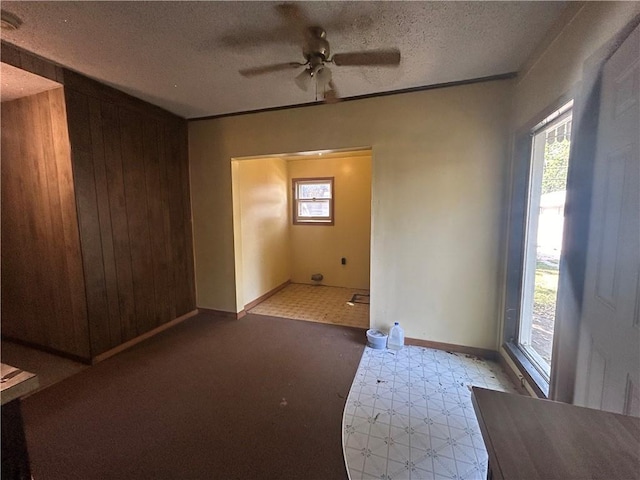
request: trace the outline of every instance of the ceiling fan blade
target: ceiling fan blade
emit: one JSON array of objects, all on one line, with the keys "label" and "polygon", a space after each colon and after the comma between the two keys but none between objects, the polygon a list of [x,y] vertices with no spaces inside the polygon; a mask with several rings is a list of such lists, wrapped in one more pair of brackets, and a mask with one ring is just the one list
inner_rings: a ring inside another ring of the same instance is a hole
[{"label": "ceiling fan blade", "polygon": [[258,75],[293,69],[306,65],[298,62],[288,62],[286,63],[276,64],[258,67],[243,69],[239,70],[240,74],[246,77],[250,77]]},{"label": "ceiling fan blade", "polygon": [[381,49],[379,50],[375,50],[358,52],[340,53],[333,55],[331,61],[339,66],[365,66],[369,65],[390,66],[395,66],[399,65],[401,57],[400,51],[397,49]]},{"label": "ceiling fan blade", "polygon": [[257,48],[261,48],[268,44],[297,44],[299,41],[299,35],[288,26],[282,26],[267,30],[255,30],[251,32],[245,32],[242,34],[231,34],[222,36],[213,41],[209,41],[207,47],[211,49],[218,45],[225,47],[241,49]]},{"label": "ceiling fan blade", "polygon": [[298,45],[301,41],[307,42],[311,34],[310,28],[311,22],[299,6],[295,4],[288,3],[285,3],[274,6],[276,11],[283,21],[282,25],[268,29],[253,29],[252,31],[228,34],[217,38],[214,44],[205,46],[210,49],[219,44],[224,47],[239,49],[249,49],[262,47],[267,44],[287,44]]},{"label": "ceiling fan blade", "polygon": [[293,27],[304,35],[306,35],[306,30],[312,26],[311,22],[299,5],[291,3],[284,3],[275,6],[277,12],[289,26]]},{"label": "ceiling fan blade", "polygon": [[297,32],[300,41],[304,42],[306,44],[313,41],[316,37],[320,36],[320,32],[325,36],[325,29],[313,23],[298,4],[290,3],[283,3],[275,6],[278,13],[292,32]]}]

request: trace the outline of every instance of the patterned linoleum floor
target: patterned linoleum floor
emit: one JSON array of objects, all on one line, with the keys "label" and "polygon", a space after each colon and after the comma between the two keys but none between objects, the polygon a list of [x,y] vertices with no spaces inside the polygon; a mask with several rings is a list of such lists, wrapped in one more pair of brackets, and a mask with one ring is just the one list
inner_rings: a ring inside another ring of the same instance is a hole
[{"label": "patterned linoleum floor", "polygon": [[517,393],[516,389],[497,363],[462,354],[406,345],[401,351],[365,349],[345,407],[343,422],[343,446],[350,479],[416,480],[437,479],[487,479],[487,454],[472,405],[470,385]]},{"label": "patterned linoleum floor", "polygon": [[364,328],[369,328],[369,305],[362,303],[349,304],[354,294],[368,295],[370,291],[366,290],[301,284],[289,284],[282,290],[250,310],[249,313],[273,316],[294,319]]}]

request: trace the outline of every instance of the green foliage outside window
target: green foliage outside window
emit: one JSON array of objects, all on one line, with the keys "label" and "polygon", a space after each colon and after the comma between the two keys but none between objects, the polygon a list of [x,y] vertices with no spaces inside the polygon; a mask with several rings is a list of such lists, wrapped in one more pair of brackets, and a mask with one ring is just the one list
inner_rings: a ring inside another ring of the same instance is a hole
[{"label": "green foliage outside window", "polygon": [[552,143],[545,143],[545,162],[542,183],[542,194],[565,190],[566,186],[569,156],[570,142],[567,138],[560,142],[556,141]]}]

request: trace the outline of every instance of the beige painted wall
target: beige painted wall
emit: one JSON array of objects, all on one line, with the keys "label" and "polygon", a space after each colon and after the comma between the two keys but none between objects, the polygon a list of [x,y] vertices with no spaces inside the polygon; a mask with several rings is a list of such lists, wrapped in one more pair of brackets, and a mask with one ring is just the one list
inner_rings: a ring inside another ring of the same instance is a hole
[{"label": "beige painted wall", "polygon": [[[323,285],[368,289],[370,268],[371,178],[371,155],[359,155],[339,158],[324,158],[309,160],[296,160],[287,162],[289,178],[334,177],[335,226],[315,225],[291,225],[291,247],[292,281],[296,283],[312,283],[310,277],[313,273],[322,273],[324,277]],[[346,265],[341,265],[341,257],[348,259]]]},{"label": "beige painted wall", "polygon": [[498,305],[501,288],[499,273],[505,179],[508,154],[508,115],[511,102],[512,80],[500,80],[340,103],[190,122],[190,147],[192,199],[198,306],[236,312],[231,179],[231,159],[235,157],[372,146],[371,325],[387,328],[395,321],[401,321],[408,337],[486,348],[497,348]]},{"label": "beige painted wall", "polygon": [[239,311],[249,303],[290,279],[291,272],[289,230],[288,186],[287,165],[282,158],[263,158],[252,160],[236,160],[232,162],[233,173],[232,177],[235,215],[234,220],[234,229],[236,260],[236,277],[237,285],[236,300]]}]

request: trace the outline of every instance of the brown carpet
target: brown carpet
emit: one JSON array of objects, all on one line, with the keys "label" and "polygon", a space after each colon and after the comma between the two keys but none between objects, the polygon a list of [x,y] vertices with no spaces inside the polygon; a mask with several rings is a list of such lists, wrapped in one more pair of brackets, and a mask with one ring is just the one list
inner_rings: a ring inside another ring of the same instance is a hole
[{"label": "brown carpet", "polygon": [[61,479],[347,479],[343,456],[341,424],[344,405],[365,344],[365,330],[322,324],[250,315],[240,320],[226,320],[210,315],[201,314],[119,355],[90,368],[23,401],[23,413],[34,478],[38,480]]}]

